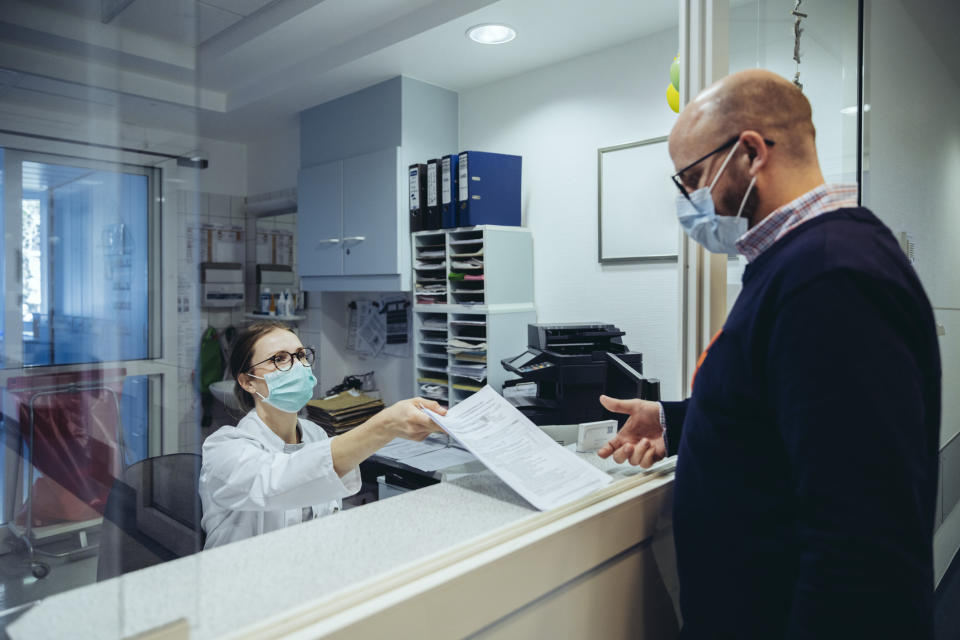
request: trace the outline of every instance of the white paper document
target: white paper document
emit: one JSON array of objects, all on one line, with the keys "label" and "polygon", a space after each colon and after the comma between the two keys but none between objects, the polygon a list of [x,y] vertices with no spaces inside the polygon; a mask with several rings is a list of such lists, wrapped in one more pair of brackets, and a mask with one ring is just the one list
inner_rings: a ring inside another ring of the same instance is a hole
[{"label": "white paper document", "polygon": [[612,478],[556,443],[488,385],[451,409],[444,417],[427,409],[423,409],[438,424],[454,437],[492,471],[536,508],[542,510],[547,510],[580,498],[610,483]]}]

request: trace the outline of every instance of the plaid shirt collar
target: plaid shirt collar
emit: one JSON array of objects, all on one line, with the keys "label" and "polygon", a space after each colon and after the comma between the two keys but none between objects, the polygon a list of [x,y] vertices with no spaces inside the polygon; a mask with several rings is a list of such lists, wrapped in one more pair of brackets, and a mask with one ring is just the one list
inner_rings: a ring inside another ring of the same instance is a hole
[{"label": "plaid shirt collar", "polygon": [[857,206],[858,185],[854,183],[845,184],[823,184],[773,211],[758,224],[739,238],[736,244],[737,250],[751,263],[778,240],[797,226],[818,216],[838,209]]}]

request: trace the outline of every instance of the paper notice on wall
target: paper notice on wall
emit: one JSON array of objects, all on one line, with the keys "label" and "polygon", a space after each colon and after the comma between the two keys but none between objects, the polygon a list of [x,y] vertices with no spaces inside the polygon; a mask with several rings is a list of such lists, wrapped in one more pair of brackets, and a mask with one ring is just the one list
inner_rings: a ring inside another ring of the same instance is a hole
[{"label": "paper notice on wall", "polygon": [[427,409],[423,409],[433,420],[456,439],[501,479],[539,510],[552,509],[587,495],[611,482],[611,477],[555,442],[488,385],[451,409],[444,417]]},{"label": "paper notice on wall", "polygon": [[214,262],[242,263],[244,259],[243,227],[239,226],[223,226],[215,225],[210,228],[211,240],[210,245]]},{"label": "paper notice on wall", "polygon": [[347,336],[346,349],[364,356],[377,356],[382,350],[386,341],[386,323],[385,316],[380,313],[380,303],[362,299],[352,301],[348,306]]}]

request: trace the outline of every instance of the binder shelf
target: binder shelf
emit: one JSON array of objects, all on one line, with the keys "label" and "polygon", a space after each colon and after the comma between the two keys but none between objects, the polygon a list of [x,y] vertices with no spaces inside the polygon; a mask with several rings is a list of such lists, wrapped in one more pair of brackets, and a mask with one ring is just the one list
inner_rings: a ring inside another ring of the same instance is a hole
[{"label": "binder shelf", "polygon": [[488,384],[500,391],[505,380],[514,376],[503,369],[499,361],[526,349],[527,325],[537,321],[533,302],[532,239],[529,230],[517,227],[487,225],[474,227],[412,233],[415,284],[414,326],[415,354],[415,393],[450,407]]}]

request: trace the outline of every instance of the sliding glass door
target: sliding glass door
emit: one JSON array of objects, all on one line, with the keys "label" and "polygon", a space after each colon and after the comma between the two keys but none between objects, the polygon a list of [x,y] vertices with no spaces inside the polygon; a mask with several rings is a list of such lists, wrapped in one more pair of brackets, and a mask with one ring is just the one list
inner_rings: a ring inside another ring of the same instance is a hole
[{"label": "sliding glass door", "polygon": [[161,413],[161,391],[168,368],[160,362],[159,210],[158,169],[2,149],[3,242],[4,272],[2,367],[4,456],[0,460],[2,521],[29,528],[93,518],[99,513],[103,496],[116,474],[126,466],[145,457],[160,443]]}]

